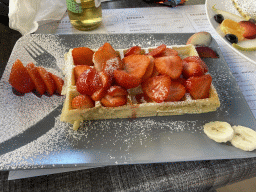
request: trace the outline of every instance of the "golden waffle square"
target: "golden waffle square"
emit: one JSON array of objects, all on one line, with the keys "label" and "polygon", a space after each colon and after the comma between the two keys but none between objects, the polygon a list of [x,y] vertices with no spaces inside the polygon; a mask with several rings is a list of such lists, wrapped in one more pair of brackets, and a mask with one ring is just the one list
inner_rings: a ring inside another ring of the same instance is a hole
[{"label": "golden waffle square", "polygon": [[[210,90],[209,98],[203,99],[194,100],[188,92],[181,101],[171,102],[164,102],[160,103],[152,102],[137,103],[135,96],[137,94],[142,93],[141,87],[138,87],[128,90],[128,101],[126,105],[117,107],[103,107],[99,101],[95,102],[95,107],[87,109],[72,109],[71,105],[72,99],[80,93],[76,89],[74,72],[73,68],[75,67],[72,56],[72,49],[70,49],[68,53],[65,54],[65,69],[63,70],[65,77],[65,82],[63,87],[62,94],[66,96],[61,116],[61,121],[67,122],[73,124],[73,128],[76,130],[79,126],[81,121],[88,120],[110,119],[125,118],[132,118],[156,116],[168,116],[172,115],[195,114],[205,113],[209,112],[216,111],[220,104],[219,98],[216,90],[212,84]],[[198,53],[193,45],[177,45],[173,46],[166,46],[178,51],[179,55],[182,59],[191,56],[198,56]],[[121,58],[123,58],[125,49],[119,49],[115,51],[119,51]],[[154,47],[143,49],[147,54],[150,49],[154,48]]]}]

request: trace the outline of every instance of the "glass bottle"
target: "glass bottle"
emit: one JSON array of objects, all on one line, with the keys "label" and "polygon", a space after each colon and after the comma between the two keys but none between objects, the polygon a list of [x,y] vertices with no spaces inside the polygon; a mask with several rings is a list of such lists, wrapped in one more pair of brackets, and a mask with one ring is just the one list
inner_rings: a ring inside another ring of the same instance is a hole
[{"label": "glass bottle", "polygon": [[102,21],[102,15],[101,0],[66,0],[68,14],[71,23],[76,29],[85,31],[92,30],[100,26],[100,25]]}]

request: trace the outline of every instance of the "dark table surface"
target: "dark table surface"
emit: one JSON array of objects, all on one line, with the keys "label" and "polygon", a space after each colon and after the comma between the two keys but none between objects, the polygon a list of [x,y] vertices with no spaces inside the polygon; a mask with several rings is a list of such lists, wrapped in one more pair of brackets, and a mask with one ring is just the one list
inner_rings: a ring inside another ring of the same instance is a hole
[{"label": "dark table surface", "polygon": [[[214,160],[208,161],[200,161],[165,163],[126,165],[109,166],[84,170],[62,173],[48,175],[11,181],[8,181],[8,171],[0,171],[0,191],[88,191],[198,191],[210,191],[222,186],[233,183],[256,176],[256,158],[249,158],[245,159]],[[8,5],[8,1],[5,0],[0,3],[1,11],[0,32],[0,77],[1,77],[16,41],[21,37],[20,33],[9,28],[5,9],[2,9],[1,4]],[[120,0],[101,3],[104,9],[127,8],[144,7],[153,7],[158,5],[145,2],[141,0]],[[185,5],[204,4],[206,0],[189,0]]]}]

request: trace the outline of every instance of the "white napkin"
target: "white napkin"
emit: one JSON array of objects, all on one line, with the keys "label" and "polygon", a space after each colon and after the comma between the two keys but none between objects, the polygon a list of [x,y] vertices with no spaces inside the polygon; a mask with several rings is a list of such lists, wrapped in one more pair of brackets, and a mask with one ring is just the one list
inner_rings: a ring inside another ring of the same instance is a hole
[{"label": "white napkin", "polygon": [[23,35],[35,32],[38,28],[38,26],[46,23],[61,19],[66,11],[66,0],[10,0],[9,3],[9,27],[20,32]]}]

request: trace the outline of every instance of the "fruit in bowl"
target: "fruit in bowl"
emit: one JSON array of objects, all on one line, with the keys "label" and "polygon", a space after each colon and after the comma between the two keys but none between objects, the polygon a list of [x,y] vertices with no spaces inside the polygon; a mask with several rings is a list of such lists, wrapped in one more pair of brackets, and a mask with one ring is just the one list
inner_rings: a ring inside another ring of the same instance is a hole
[{"label": "fruit in bowl", "polygon": [[247,20],[245,20],[245,18],[239,16],[225,11],[220,10],[215,8],[215,4],[212,8],[215,13],[214,18],[216,22],[220,24],[220,28],[223,33],[225,34],[225,38],[232,44],[232,46],[240,50],[245,51],[255,51],[256,49],[256,40],[255,42],[256,36],[256,25],[253,19]]},{"label": "fruit in bowl", "polygon": [[211,43],[212,39],[211,34],[208,32],[202,31],[194,34],[188,39],[186,43],[187,45],[191,44],[194,45],[198,53],[200,58],[218,58],[218,56],[216,52],[209,47]]}]

